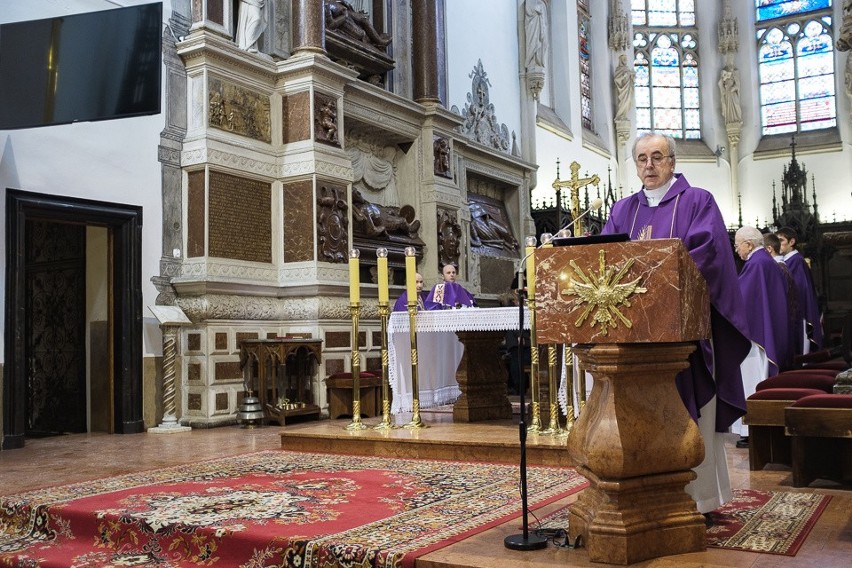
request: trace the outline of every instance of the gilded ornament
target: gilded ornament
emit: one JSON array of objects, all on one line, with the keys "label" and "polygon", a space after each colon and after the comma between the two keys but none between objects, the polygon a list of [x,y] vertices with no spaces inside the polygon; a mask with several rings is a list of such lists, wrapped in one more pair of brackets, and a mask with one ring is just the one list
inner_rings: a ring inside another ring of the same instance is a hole
[{"label": "gilded ornament", "polygon": [[568,286],[560,292],[566,296],[577,296],[573,301],[573,307],[585,305],[583,311],[576,321],[575,326],[580,328],[591,314],[591,328],[599,324],[602,335],[607,335],[609,329],[617,327],[619,319],[627,328],[632,328],[632,322],[621,312],[621,307],[628,307],[632,305],[630,299],[631,295],[648,292],[646,288],[639,286],[640,278],[624,283],[620,282],[634,263],[634,259],[630,259],[621,267],[606,265],[605,250],[599,250],[599,273],[588,275],[572,260],[568,262],[580,279],[570,278]]}]

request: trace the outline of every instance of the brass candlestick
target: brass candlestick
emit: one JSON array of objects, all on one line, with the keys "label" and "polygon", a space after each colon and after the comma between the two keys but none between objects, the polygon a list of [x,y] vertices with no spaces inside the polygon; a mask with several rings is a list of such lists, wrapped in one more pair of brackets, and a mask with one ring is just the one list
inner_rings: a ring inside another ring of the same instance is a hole
[{"label": "brass candlestick", "polygon": [[345,427],[346,430],[353,431],[362,430],[368,428],[362,422],[361,418],[360,399],[360,353],[358,347],[358,326],[360,311],[360,303],[351,303],[349,307],[352,321],[352,334],[351,369],[353,384],[352,422]]},{"label": "brass candlestick", "polygon": [[557,436],[562,433],[559,423],[557,391],[556,368],[556,348],[554,344],[548,344],[548,369],[549,391],[549,412],[550,414],[549,427],[541,433]]},{"label": "brass candlestick", "polygon": [[[535,297],[528,297],[527,304],[529,313],[530,329],[530,342],[531,360],[530,371],[531,413],[530,424],[526,431],[537,433],[541,431],[542,427],[540,415],[540,395],[539,366],[539,356],[536,335],[536,319],[535,315],[536,307]],[[519,370],[523,373],[523,368]]]},{"label": "brass candlestick", "polygon": [[577,369],[578,371],[578,405],[577,412],[578,416],[581,414],[586,404],[586,383],[585,370],[578,365]]},{"label": "brass candlestick", "polygon": [[380,302],[378,308],[381,325],[381,339],[382,337],[381,350],[382,380],[382,421],[373,428],[376,430],[385,430],[393,428],[390,417],[389,375],[389,362],[387,336],[387,329],[390,310],[389,305],[385,302]]},{"label": "brass candlestick", "polygon": [[416,336],[416,313],[417,309],[416,298],[413,300],[409,296],[407,308],[409,316],[410,338],[411,368],[412,390],[412,409],[413,413],[411,421],[403,426],[404,428],[411,429],[417,429],[426,428],[427,426],[422,420],[420,414],[419,386],[418,381],[418,360]]},{"label": "brass candlestick", "polygon": [[573,356],[569,345],[565,345],[563,353],[564,364],[566,369],[566,392],[567,396],[566,407],[566,424],[565,429],[558,435],[561,437],[567,437],[574,425],[574,404],[573,399],[574,395],[573,372]]}]

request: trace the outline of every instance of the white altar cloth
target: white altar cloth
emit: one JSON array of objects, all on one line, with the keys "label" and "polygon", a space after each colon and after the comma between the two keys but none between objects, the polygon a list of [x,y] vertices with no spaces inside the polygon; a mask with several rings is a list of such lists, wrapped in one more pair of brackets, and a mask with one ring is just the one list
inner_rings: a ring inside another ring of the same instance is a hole
[{"label": "white altar cloth", "polygon": [[[456,335],[455,331],[497,331],[517,329],[519,321],[518,307],[502,308],[465,308],[448,310],[418,311],[416,317],[419,398],[421,410],[454,402],[461,394],[456,378],[456,372],[463,356],[464,347]],[[393,393],[391,413],[396,414],[412,411],[413,402],[411,380],[409,317],[408,312],[393,312],[389,318],[388,329],[389,383]],[[528,311],[524,308],[524,328],[529,329]]]}]

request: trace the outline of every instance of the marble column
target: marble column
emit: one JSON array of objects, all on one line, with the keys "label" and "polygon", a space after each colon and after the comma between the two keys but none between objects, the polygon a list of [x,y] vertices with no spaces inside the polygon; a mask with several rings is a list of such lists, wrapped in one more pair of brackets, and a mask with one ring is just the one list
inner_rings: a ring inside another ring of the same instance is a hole
[{"label": "marble column", "polygon": [[441,83],[444,77],[445,57],[443,46],[443,39],[438,24],[444,17],[436,2],[428,0],[412,0],[413,62],[414,90],[414,100],[420,103],[435,103],[442,104],[441,97]]},{"label": "marble column", "polygon": [[293,42],[293,54],[309,52],[325,54],[325,33],[324,4],[323,0],[292,0]]}]

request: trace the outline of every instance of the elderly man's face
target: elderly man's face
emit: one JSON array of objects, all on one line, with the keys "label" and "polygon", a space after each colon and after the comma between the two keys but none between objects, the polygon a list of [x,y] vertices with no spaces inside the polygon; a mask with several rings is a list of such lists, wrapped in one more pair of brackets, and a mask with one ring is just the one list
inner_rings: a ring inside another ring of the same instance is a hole
[{"label": "elderly man's face", "polygon": [[442,271],[443,279],[446,282],[455,282],[457,273],[456,269],[453,265],[447,264],[449,265],[445,265]]},{"label": "elderly man's face", "polygon": [[648,136],[640,140],[636,145],[634,157],[638,175],[642,181],[645,188],[651,190],[658,189],[667,183],[673,176],[675,164],[675,157],[669,154],[668,144],[665,138],[661,136]]},{"label": "elderly man's face", "polygon": [[424,281],[422,275],[418,273],[416,273],[415,282],[416,280],[416,288],[418,292],[422,292],[424,285]]}]

